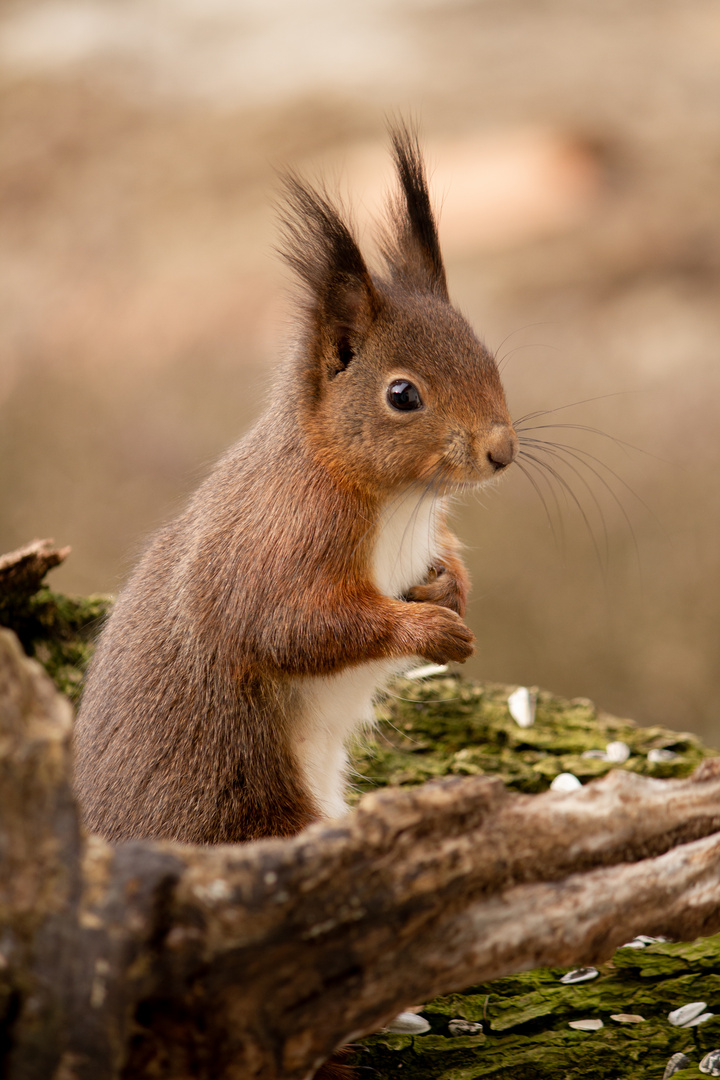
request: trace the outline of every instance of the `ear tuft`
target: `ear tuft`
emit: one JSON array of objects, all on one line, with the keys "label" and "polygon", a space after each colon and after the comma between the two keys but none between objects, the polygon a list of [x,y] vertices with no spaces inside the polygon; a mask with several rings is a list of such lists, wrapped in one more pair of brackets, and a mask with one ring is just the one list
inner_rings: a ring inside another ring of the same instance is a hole
[{"label": "ear tuft", "polygon": [[369,272],[350,228],[326,193],[309,187],[293,172],[282,176],[287,198],[281,218],[282,230],[281,253],[308,289],[312,330],[333,355],[328,357],[328,374],[332,376],[345,369],[352,360],[356,346],[369,327],[378,310],[379,300]]},{"label": "ear tuft", "polygon": [[397,196],[391,199],[389,210],[389,224],[381,243],[381,250],[394,279],[434,292],[444,299],[448,298],[446,277],[440,249],[436,222],[431,205],[425,169],[416,131],[401,121],[389,127],[396,168],[401,190]]}]

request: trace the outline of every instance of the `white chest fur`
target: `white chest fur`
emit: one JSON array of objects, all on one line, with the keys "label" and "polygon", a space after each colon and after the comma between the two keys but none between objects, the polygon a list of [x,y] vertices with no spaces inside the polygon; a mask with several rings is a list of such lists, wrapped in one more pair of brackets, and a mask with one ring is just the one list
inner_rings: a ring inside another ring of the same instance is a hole
[{"label": "white chest fur", "polygon": [[[346,742],[353,732],[373,722],[373,699],[389,678],[412,662],[410,657],[407,661],[374,661],[349,668],[334,675],[303,680],[303,714],[297,730],[294,748],[307,783],[323,814],[328,817],[338,817],[346,811],[344,792],[347,781],[347,765]],[[438,503],[436,498],[410,491],[390,502],[381,514],[376,533],[372,564],[375,583],[383,594],[398,598],[413,585],[421,583],[436,556]]]},{"label": "white chest fur", "polygon": [[420,584],[425,578],[426,573],[436,554],[436,543],[438,502],[436,498],[428,496],[422,497],[411,491],[390,502],[381,514],[376,539],[373,559],[374,577],[379,590],[389,596],[399,597],[414,584]]}]

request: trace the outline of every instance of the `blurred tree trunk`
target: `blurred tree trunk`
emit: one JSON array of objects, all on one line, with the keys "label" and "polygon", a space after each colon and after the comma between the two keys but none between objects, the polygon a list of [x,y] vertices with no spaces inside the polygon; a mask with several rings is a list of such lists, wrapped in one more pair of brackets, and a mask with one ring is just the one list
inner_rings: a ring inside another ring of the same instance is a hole
[{"label": "blurred tree trunk", "polygon": [[390,790],[365,797],[357,811],[338,822],[314,826],[295,838],[213,848],[144,841],[113,846],[82,833],[70,787],[71,708],[34,661],[26,659],[11,632],[0,631],[0,1013],[3,1020],[0,1058],[7,1080],[93,1080],[116,1078],[305,1078],[336,1045],[381,1026],[401,1008],[431,996],[540,964],[582,964],[605,957],[637,931],[691,938],[720,929],[720,763],[710,759],[688,780],[657,781],[618,771],[572,794],[512,795],[494,777],[455,778],[409,790]]}]

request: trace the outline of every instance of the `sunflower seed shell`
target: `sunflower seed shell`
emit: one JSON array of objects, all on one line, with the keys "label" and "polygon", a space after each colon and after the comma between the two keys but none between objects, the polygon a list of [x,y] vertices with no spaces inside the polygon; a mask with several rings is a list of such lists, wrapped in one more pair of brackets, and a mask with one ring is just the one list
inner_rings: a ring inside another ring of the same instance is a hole
[{"label": "sunflower seed shell", "polygon": [[720,1076],[720,1049],[714,1049],[706,1054],[701,1061],[699,1065],[700,1072],[712,1076]]},{"label": "sunflower seed shell", "polygon": [[566,984],[570,984],[583,982],[591,980],[595,978],[599,975],[598,969],[590,966],[571,970],[561,977],[560,982]]},{"label": "sunflower seed shell", "polygon": [[558,792],[572,792],[582,787],[582,785],[579,779],[573,774],[565,772],[556,776],[553,780],[550,786],[551,790]]},{"label": "sunflower seed shell", "polygon": [[622,764],[628,760],[631,752],[629,747],[624,741],[614,741],[607,744],[605,753],[608,761],[617,764]]},{"label": "sunflower seed shell", "polygon": [[716,1015],[711,1012],[706,1012],[691,1020],[684,1025],[685,1028],[695,1027],[705,1023]]},{"label": "sunflower seed shell", "polygon": [[508,705],[511,715],[518,725],[523,728],[527,728],[534,725],[536,704],[536,695],[530,691],[527,687],[519,687],[508,697]]},{"label": "sunflower seed shell", "polygon": [[448,1027],[451,1034],[455,1036],[474,1036],[483,1033],[483,1025],[479,1023],[457,1018],[450,1021]]},{"label": "sunflower seed shell", "polygon": [[686,1026],[701,1014],[707,1008],[707,1003],[703,1001],[698,1001],[685,1004],[677,1009],[672,1011],[668,1015],[668,1020],[673,1026],[682,1027]]},{"label": "sunflower seed shell", "polygon": [[691,1064],[690,1060],[684,1053],[676,1053],[671,1056],[666,1065],[663,1075],[663,1080],[667,1080],[678,1071],[687,1067]]},{"label": "sunflower seed shell", "polygon": [[603,1021],[600,1019],[588,1018],[569,1022],[569,1027],[576,1030],[587,1031],[595,1031],[604,1027]]},{"label": "sunflower seed shell", "polygon": [[408,1011],[399,1014],[386,1026],[386,1030],[397,1033],[417,1035],[425,1033],[430,1030],[430,1024],[426,1019],[414,1013]]}]

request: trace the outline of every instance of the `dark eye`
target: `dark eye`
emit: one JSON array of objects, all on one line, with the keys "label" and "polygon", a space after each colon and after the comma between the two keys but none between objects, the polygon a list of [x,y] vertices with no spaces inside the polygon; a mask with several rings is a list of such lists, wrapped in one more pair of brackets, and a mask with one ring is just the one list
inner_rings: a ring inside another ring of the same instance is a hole
[{"label": "dark eye", "polygon": [[395,380],[389,386],[387,392],[387,399],[389,404],[395,409],[401,411],[409,411],[416,410],[422,407],[423,403],[421,396],[415,385],[406,380]]}]

